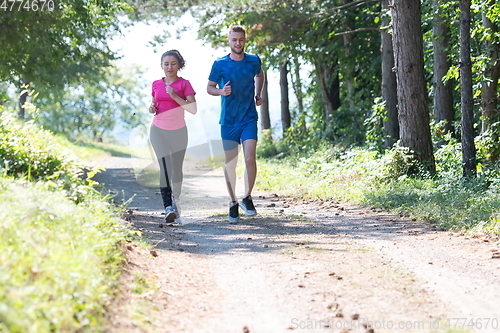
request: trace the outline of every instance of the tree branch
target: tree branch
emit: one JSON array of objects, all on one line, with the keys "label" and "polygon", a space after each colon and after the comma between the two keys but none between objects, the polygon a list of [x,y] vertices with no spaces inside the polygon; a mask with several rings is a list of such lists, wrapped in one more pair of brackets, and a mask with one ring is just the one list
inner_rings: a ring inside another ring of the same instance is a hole
[{"label": "tree branch", "polygon": [[364,28],[360,28],[348,31],[347,31],[336,33],[332,36],[338,36],[345,35],[362,31],[376,31],[380,32],[381,30],[380,28],[376,27],[368,27]]}]

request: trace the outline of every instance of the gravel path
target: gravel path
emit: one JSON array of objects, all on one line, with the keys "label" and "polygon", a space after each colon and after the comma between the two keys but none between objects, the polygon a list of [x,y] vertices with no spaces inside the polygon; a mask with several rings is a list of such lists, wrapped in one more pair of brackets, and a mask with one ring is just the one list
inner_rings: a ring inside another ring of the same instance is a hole
[{"label": "gravel path", "polygon": [[500,332],[500,248],[498,240],[472,237],[434,230],[421,222],[369,208],[357,207],[331,200],[320,201],[285,198],[272,193],[255,192],[253,196],[259,213],[257,217],[243,217],[239,224],[227,223],[227,196],[222,172],[190,161],[186,165],[182,205],[182,225],[168,226],[163,223],[161,199],[157,189],[140,186],[132,169],[145,161],[125,158],[110,158],[95,162],[108,170],[96,176],[115,197],[118,202],[129,201],[125,219],[155,247],[153,252],[132,244],[127,247],[127,275],[146,274],[158,285],[149,300],[148,318],[140,324],[128,310],[135,299],[133,293],[126,293],[112,308],[109,332],[218,332],[247,332],[258,333],[303,332]]}]

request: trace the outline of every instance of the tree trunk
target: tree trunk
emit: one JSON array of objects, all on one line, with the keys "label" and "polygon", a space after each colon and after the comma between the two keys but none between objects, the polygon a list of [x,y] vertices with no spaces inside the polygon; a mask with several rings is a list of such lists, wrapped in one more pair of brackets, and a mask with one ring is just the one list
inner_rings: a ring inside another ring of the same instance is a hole
[{"label": "tree trunk", "polygon": [[[498,103],[499,101],[497,88],[498,86],[500,71],[500,63],[499,58],[500,46],[492,40],[488,38],[485,42],[485,52],[490,58],[488,67],[484,70],[484,77],[488,79],[484,81],[482,85],[481,96],[482,125],[481,132],[483,133],[488,130],[490,133],[492,143],[492,147],[488,151],[488,157],[490,161],[495,162],[500,158],[500,135],[498,127],[492,127],[500,121],[500,116],[498,108]],[[498,34],[498,28],[487,16],[483,11],[483,16],[482,20],[484,28],[492,34]],[[490,0],[490,5],[493,6],[495,2]]]},{"label": "tree trunk", "polygon": [[[396,76],[394,70],[394,55],[391,35],[385,31],[381,31],[381,42],[382,72],[381,76],[382,86],[382,97],[385,104],[387,119],[383,124],[384,128],[384,140],[385,146],[389,148],[393,146],[395,142],[399,139],[399,129],[397,105],[397,91]],[[382,10],[384,11],[388,9],[389,0],[382,0]],[[383,27],[389,26],[390,21],[387,17],[381,22]]]},{"label": "tree trunk", "polygon": [[451,63],[448,56],[448,52],[450,36],[448,25],[441,14],[442,10],[439,6],[439,0],[434,0],[433,3],[434,10],[433,27],[434,74],[433,78],[434,92],[434,120],[437,124],[442,121],[446,122],[442,130],[446,133],[453,132],[454,110],[453,106],[452,81],[450,80],[445,84],[442,80],[449,70]]},{"label": "tree trunk", "polygon": [[463,173],[464,177],[471,177],[476,175],[476,151],[474,143],[473,114],[472,64],[470,54],[470,33],[471,15],[470,10],[471,4],[471,0],[460,0],[460,66],[461,88],[461,104],[462,108],[461,131]]},{"label": "tree trunk", "polygon": [[29,84],[30,83],[23,79],[23,83],[21,87],[21,91],[19,97],[18,105],[19,107],[18,118],[20,119],[24,119],[25,117],[25,108],[24,106],[27,101],[27,99],[29,95]]},{"label": "tree trunk", "polygon": [[295,80],[292,80],[292,83],[294,90],[295,95],[297,99],[298,107],[298,122],[297,127],[301,133],[306,133],[306,114],[304,110],[303,92],[301,76],[300,75],[300,63],[297,55],[294,55],[294,74]]},{"label": "tree trunk", "polygon": [[268,85],[267,72],[268,71],[264,72],[264,83],[263,87],[262,92],[263,103],[260,108],[260,114],[261,130],[266,130],[271,128],[271,124],[269,110],[269,104]]},{"label": "tree trunk", "polygon": [[319,88],[322,96],[324,107],[325,105],[325,123],[327,127],[329,125],[333,117],[333,112],[340,107],[340,83],[336,64],[335,66],[325,66],[323,62],[317,61],[315,65]]},{"label": "tree trunk", "polygon": [[281,105],[281,115],[283,134],[284,138],[286,132],[291,125],[291,118],[289,106],[288,83],[288,61],[280,64],[279,68],[280,78]]},{"label": "tree trunk", "polygon": [[[348,61],[342,66],[344,67],[343,84],[345,87],[346,94],[345,99],[349,105],[349,107],[352,111],[355,107],[354,90],[354,85],[353,81],[356,76],[354,67],[352,61]],[[352,45],[354,40],[355,34],[349,33],[343,35],[344,52],[346,60],[347,59],[351,58],[353,54]],[[349,31],[353,30],[353,24],[348,15],[344,15],[342,19],[343,27],[344,31]],[[345,5],[353,1],[351,0],[344,0],[344,5]]]},{"label": "tree trunk", "polygon": [[[393,44],[395,56],[400,135],[400,144],[412,150],[417,160],[423,165],[425,169],[433,174],[436,170],[430,130],[426,88],[424,72],[423,47],[423,42],[421,28],[421,7],[420,0],[407,0],[403,1],[393,1],[391,9],[393,20]],[[409,173],[414,173],[419,170],[410,169]]]}]

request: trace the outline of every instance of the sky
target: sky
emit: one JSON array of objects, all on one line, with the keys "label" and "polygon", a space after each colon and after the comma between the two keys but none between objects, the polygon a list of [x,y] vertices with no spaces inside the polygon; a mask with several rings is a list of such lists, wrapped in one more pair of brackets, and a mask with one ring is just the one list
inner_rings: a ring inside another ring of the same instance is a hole
[{"label": "sky", "polygon": [[[208,78],[213,62],[218,58],[230,52],[228,47],[215,49],[208,45],[203,45],[202,41],[197,39],[197,25],[191,17],[186,15],[179,19],[175,26],[169,26],[165,24],[155,24],[147,25],[143,23],[138,23],[133,26],[123,30],[123,36],[116,36],[109,44],[112,50],[117,52],[122,58],[118,61],[118,65],[137,64],[146,69],[143,79],[147,84],[144,93],[145,103],[149,104],[151,100],[151,83],[164,76],[163,71],[160,66],[161,54],[170,49],[177,49],[185,59],[186,65],[184,69],[180,71],[179,75],[190,81],[195,91],[198,108],[198,113],[194,116],[186,112],[186,120],[190,135],[189,146],[193,146],[205,141],[219,139],[219,127],[220,97],[210,96],[206,91]],[[268,77],[269,83],[270,109],[272,127],[280,127],[279,81],[276,73],[269,73]],[[160,34],[165,30],[169,31],[171,36],[164,45],[156,50],[148,45],[155,35]],[[190,26],[191,28],[181,34],[179,39],[175,38],[177,27]],[[271,100],[274,95],[277,99]],[[130,141],[137,141],[135,138]]]}]

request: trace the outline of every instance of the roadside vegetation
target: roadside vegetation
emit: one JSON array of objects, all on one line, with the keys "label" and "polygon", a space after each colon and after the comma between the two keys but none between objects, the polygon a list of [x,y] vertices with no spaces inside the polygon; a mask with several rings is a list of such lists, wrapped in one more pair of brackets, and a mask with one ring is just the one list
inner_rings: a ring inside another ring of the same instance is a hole
[{"label": "roadside vegetation", "polygon": [[105,308],[116,294],[123,261],[121,246],[123,241],[134,236],[132,231],[126,229],[120,221],[120,211],[97,190],[96,183],[90,179],[96,170],[85,170],[73,153],[76,147],[63,139],[41,129],[30,122],[20,122],[4,111],[0,119],[0,266],[0,332],[40,333],[45,332],[102,332],[106,321]]},{"label": "roadside vegetation", "polygon": [[[451,142],[435,151],[437,171],[434,175],[428,173],[411,159],[406,149],[399,147],[384,151],[366,146],[361,148],[341,148],[325,142],[319,143],[304,139],[291,141],[286,139],[273,141],[266,139],[266,135],[257,148],[260,159],[257,185],[260,189],[279,192],[285,195],[310,197],[321,199],[335,198],[410,216],[430,223],[438,229],[490,235],[494,237],[500,237],[500,173],[496,165],[479,163],[478,177],[465,179],[462,175],[462,168],[460,144]],[[420,170],[416,175],[408,175],[408,170],[416,168]]]}]

